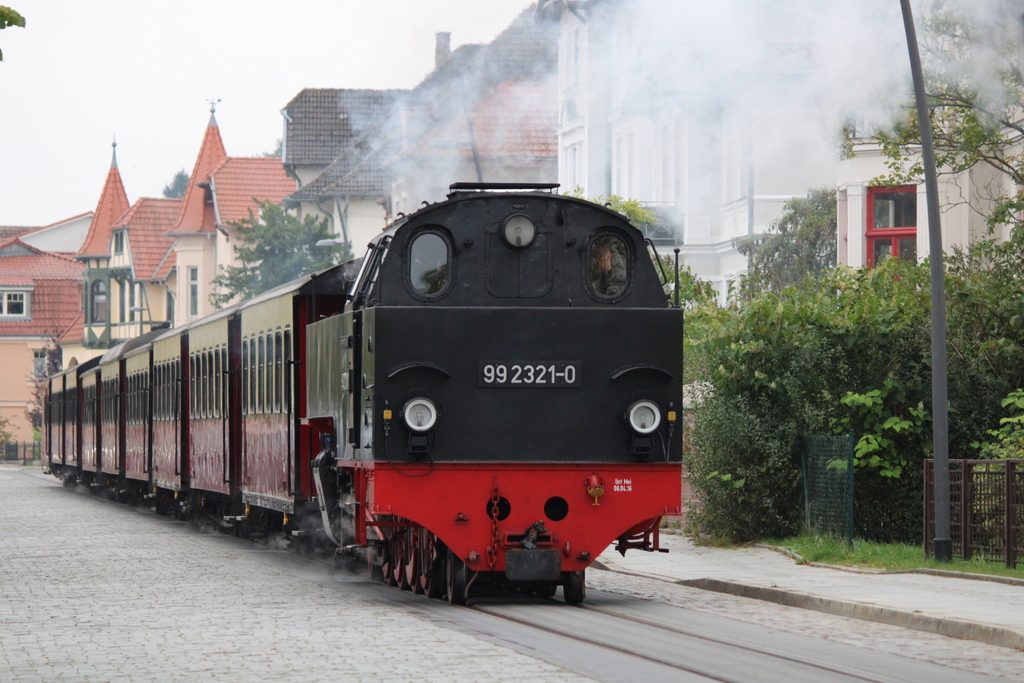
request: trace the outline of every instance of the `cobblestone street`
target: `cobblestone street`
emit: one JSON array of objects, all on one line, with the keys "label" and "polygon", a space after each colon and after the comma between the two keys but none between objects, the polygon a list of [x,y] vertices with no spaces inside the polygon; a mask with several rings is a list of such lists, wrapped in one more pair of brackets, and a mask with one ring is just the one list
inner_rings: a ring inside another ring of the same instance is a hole
[{"label": "cobblestone street", "polygon": [[[0,682],[17,683],[152,681],[313,681],[336,680],[409,681],[417,680],[586,681],[583,677],[469,635],[426,622],[393,607],[373,603],[322,581],[326,569],[311,564],[308,581],[265,560],[282,553],[218,535],[198,533],[184,524],[61,488],[55,480],[28,468],[0,467],[0,496],[5,512],[0,540]],[[334,582],[354,581],[336,572]]]},{"label": "cobblestone street", "polygon": [[[202,533],[183,523],[61,487],[56,480],[30,468],[0,465],[0,499],[6,512],[0,543],[0,683],[168,681],[318,681],[329,680],[418,681],[591,681],[550,661],[608,680],[631,680],[629,659],[613,652],[603,654],[563,641],[553,644],[551,633],[479,621],[490,617],[385,588],[269,547],[214,533]],[[678,608],[683,615],[703,613],[764,629],[762,634],[787,633],[799,637],[798,650],[812,655],[828,642],[862,649],[942,665],[968,680],[973,673],[1024,682],[1024,652],[780,605],[595,568],[587,572],[589,588]],[[675,553],[700,552],[683,539],[665,539]],[[567,609],[558,598],[544,614],[556,617]]]}]

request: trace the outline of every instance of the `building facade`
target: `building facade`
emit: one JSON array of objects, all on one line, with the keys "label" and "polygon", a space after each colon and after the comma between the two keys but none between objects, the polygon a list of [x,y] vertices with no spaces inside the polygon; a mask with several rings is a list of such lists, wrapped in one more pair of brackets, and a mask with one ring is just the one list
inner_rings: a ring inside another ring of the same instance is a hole
[{"label": "building facade", "polygon": [[736,240],[765,231],[779,216],[786,202],[813,187],[831,184],[836,169],[826,155],[781,153],[791,140],[782,134],[785,127],[803,119],[798,106],[779,99],[778,93],[807,77],[814,67],[811,49],[800,43],[742,45],[661,30],[653,24],[644,3],[631,0],[591,0],[569,3],[541,0],[537,13],[559,22],[558,117],[559,180],[563,188],[578,188],[587,198],[617,196],[640,201],[659,215],[658,225],[642,227],[663,254],[679,248],[682,262],[715,287],[723,300],[736,277],[746,270],[746,259],[736,248]]},{"label": "building facade", "polygon": [[72,325],[80,314],[82,263],[71,257],[44,252],[15,238],[0,243],[0,356],[3,360],[4,373],[0,373],[0,417],[10,422],[7,430],[15,441],[33,441],[33,428],[26,413],[36,400],[36,382],[54,369],[51,365],[59,337]]},{"label": "building facade", "polygon": [[[866,137],[853,139],[853,155],[839,163],[837,182],[837,261],[855,267],[874,266],[883,259],[893,257],[910,260],[922,260],[930,254],[926,191],[923,183],[900,186],[882,186],[874,180],[891,173],[879,145]],[[966,171],[958,173],[939,173],[940,216],[943,251],[948,252],[957,247],[965,247],[985,239],[1007,239],[1011,225],[1000,225],[990,232],[987,220],[998,198],[1013,195],[1020,191],[1010,178],[986,164],[979,163]]]}]

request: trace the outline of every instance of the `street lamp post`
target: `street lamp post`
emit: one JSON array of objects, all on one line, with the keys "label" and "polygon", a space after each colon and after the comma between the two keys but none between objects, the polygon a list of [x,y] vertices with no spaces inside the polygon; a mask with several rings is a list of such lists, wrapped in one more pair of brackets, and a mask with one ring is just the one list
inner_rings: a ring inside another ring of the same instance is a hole
[{"label": "street lamp post", "polygon": [[935,560],[949,563],[952,559],[948,446],[948,412],[946,322],[943,256],[937,178],[932,135],[920,57],[910,0],[900,0],[908,46],[920,130],[925,178],[929,235],[931,296],[932,350],[932,378],[935,532],[933,543]]}]

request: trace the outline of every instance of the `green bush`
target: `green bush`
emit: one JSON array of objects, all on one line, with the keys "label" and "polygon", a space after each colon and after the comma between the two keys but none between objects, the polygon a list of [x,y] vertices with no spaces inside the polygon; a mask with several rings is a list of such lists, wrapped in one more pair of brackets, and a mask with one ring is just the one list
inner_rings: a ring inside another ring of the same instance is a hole
[{"label": "green bush", "polygon": [[[779,292],[753,292],[742,305],[723,309],[707,302],[689,312],[686,328],[687,375],[701,384],[693,410],[692,450],[688,465],[701,504],[694,520],[702,531],[738,541],[794,534],[802,523],[798,441],[801,433],[857,433],[855,508],[861,533],[873,540],[916,542],[921,538],[922,460],[931,455],[930,295],[928,266],[890,260],[875,269],[835,268]],[[1002,246],[987,242],[949,258],[947,281],[951,458],[980,457],[979,441],[1007,415],[999,402],[1024,381],[1024,299],[1020,295],[1024,266],[1024,236],[1017,234]]]}]

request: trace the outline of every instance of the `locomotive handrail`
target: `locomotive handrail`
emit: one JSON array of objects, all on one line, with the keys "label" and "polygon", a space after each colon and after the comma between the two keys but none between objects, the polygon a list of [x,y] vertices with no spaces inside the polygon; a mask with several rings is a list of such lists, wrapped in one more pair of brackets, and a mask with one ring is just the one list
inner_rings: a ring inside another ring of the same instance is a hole
[{"label": "locomotive handrail", "polygon": [[396,366],[387,372],[387,378],[390,379],[404,371],[416,368],[422,368],[434,370],[444,375],[445,377],[449,378],[452,376],[446,370],[435,364],[424,362],[408,362]]},{"label": "locomotive handrail", "polygon": [[639,364],[632,364],[621,367],[616,370],[611,374],[610,379],[614,380],[632,371],[645,370],[651,370],[663,374],[672,380],[676,379],[674,375],[664,369],[654,365],[641,363]]},{"label": "locomotive handrail", "polygon": [[527,183],[505,182],[457,182],[449,185],[450,195],[458,192],[475,191],[500,190],[526,190],[533,191],[544,190],[551,191],[559,188],[561,183]]}]

